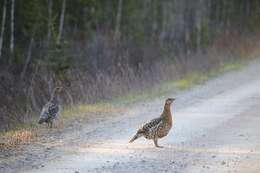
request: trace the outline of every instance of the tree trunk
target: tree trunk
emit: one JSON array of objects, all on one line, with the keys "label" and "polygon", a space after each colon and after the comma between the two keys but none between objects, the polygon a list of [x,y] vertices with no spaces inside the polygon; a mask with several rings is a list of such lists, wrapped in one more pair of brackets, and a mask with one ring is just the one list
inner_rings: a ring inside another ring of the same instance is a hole
[{"label": "tree trunk", "polygon": [[63,0],[62,5],[61,13],[60,18],[59,30],[56,44],[59,45],[60,45],[62,33],[63,32],[64,18],[66,6],[66,0]]},{"label": "tree trunk", "polygon": [[49,47],[49,43],[51,39],[51,35],[52,25],[52,11],[53,1],[52,0],[48,0],[48,25],[47,40],[47,44]]},{"label": "tree trunk", "polygon": [[116,40],[120,39],[120,29],[121,23],[122,9],[123,0],[118,0],[118,6],[117,10],[116,23],[115,30],[114,39]]},{"label": "tree trunk", "polygon": [[152,22],[153,20],[152,25],[152,40],[155,41],[156,41],[156,36],[158,28],[158,21],[157,21],[159,13],[158,12],[157,1],[153,1],[152,4],[152,13],[153,17]]},{"label": "tree trunk", "polygon": [[4,0],[3,8],[2,21],[1,29],[0,42],[0,58],[2,55],[2,47],[3,43],[4,31],[5,27],[6,13],[6,0]]},{"label": "tree trunk", "polygon": [[204,8],[203,3],[202,5],[201,0],[198,0],[197,3],[199,9],[200,7],[200,10],[197,10],[196,13],[196,49],[199,53],[201,49],[200,50],[201,46],[201,25],[202,21],[201,23],[202,14],[201,14],[203,9],[201,8]]},{"label": "tree trunk", "polygon": [[15,6],[15,0],[11,0],[11,21],[10,25],[11,23],[10,29],[11,27],[11,31],[10,35],[11,33],[10,44],[10,52],[12,56],[14,52],[14,12],[15,8],[14,10]]},{"label": "tree trunk", "polygon": [[250,11],[251,7],[251,1],[245,1],[245,16],[248,17],[250,16],[250,13],[251,9]]},{"label": "tree trunk", "polygon": [[21,74],[20,78],[23,79],[25,75],[29,64],[31,60],[31,56],[32,48],[34,40],[34,39],[32,36],[29,44],[29,46],[27,56],[26,61]]}]

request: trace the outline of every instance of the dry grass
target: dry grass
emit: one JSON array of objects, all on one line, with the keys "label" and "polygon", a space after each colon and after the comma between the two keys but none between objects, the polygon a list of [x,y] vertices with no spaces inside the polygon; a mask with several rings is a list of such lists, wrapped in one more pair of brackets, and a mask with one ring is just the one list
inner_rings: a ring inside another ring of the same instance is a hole
[{"label": "dry grass", "polygon": [[[66,127],[71,124],[76,120],[84,121],[91,117],[95,116],[95,118],[99,118],[103,116],[111,116],[118,113],[122,112],[123,108],[118,105],[114,105],[110,103],[101,102],[94,104],[82,104],[72,107],[66,107],[62,110],[61,115],[58,120],[54,124],[54,128],[50,130],[46,125],[37,125],[36,119],[32,122],[23,125],[15,130],[8,130],[10,131],[0,133],[0,151],[8,150],[13,149],[20,145],[28,144],[38,139],[43,136],[47,133],[53,134],[57,132],[61,132]],[[34,125],[30,124],[34,122]]]},{"label": "dry grass", "polygon": [[33,129],[29,130],[25,129],[20,129],[22,130],[16,130],[10,131],[0,134],[0,150],[4,150],[12,148],[14,148],[19,145],[23,144],[27,144],[31,142],[36,136],[36,133],[31,130]]},{"label": "dry grass", "polygon": [[241,68],[244,61],[236,61],[236,62],[225,64],[220,65],[211,70],[207,73],[204,73],[200,71],[196,71],[183,76],[183,77],[177,80],[171,80],[165,81],[156,86],[150,88],[140,92],[133,92],[129,93],[126,95],[115,98],[114,101],[117,102],[126,104],[127,103],[131,103],[141,101],[158,97],[164,97],[169,93],[177,92],[178,91],[187,89],[197,84],[203,83],[204,82],[209,79],[209,78],[214,77],[228,71],[237,70]]},{"label": "dry grass", "polygon": [[[73,120],[78,119],[82,120],[86,119],[91,116],[99,117],[104,116],[112,116],[119,113],[123,112],[126,104],[144,101],[148,99],[152,99],[158,97],[164,97],[170,92],[172,93],[181,90],[187,89],[195,85],[203,82],[207,80],[211,77],[215,76],[228,71],[240,69],[242,62],[240,62],[230,63],[221,65],[211,70],[209,73],[195,72],[188,74],[177,80],[166,81],[158,85],[145,90],[141,92],[131,92],[125,95],[118,97],[116,97],[109,101],[105,101],[99,102],[95,104],[82,104],[71,107],[65,107],[61,113],[60,122],[61,126],[65,126],[69,123],[73,123]],[[39,136],[44,133],[42,129],[46,127],[38,126],[33,126],[28,124],[27,126],[24,126],[17,130],[13,130],[6,132],[0,134],[0,150],[4,150],[14,148],[19,145],[23,144],[27,144]],[[63,130],[63,127],[59,128]]]}]

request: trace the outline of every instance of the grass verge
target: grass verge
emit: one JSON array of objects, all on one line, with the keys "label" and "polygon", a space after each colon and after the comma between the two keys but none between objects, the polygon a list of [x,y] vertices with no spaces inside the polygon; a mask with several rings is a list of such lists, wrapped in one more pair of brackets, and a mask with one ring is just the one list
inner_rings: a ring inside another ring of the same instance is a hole
[{"label": "grass verge", "polygon": [[171,92],[176,92],[178,91],[187,89],[195,85],[200,84],[210,79],[211,78],[215,77],[229,71],[236,70],[240,69],[245,63],[244,61],[236,61],[238,62],[229,63],[220,65],[211,70],[207,73],[206,73],[199,71],[195,71],[186,75],[185,75],[181,78],[177,80],[171,80],[163,82],[159,85],[145,90],[141,92],[136,92],[130,93],[126,95],[118,97],[114,99],[115,102],[126,103],[132,103],[149,99],[151,99],[164,96]]},{"label": "grass verge", "polygon": [[[134,103],[164,96],[170,93],[176,92],[187,89],[197,84],[200,84],[204,82],[213,77],[215,77],[228,71],[237,70],[241,68],[245,61],[235,61],[237,62],[224,64],[220,65],[206,73],[200,71],[196,71],[188,74],[177,80],[172,80],[163,82],[159,85],[155,86],[140,92],[133,92],[122,96],[116,97],[109,101],[101,101],[97,103],[93,104],[83,104],[64,108],[61,114],[62,116],[62,124],[73,122],[74,119],[83,119],[89,116],[112,115],[123,111],[123,107],[122,105]],[[26,144],[31,142],[35,137],[39,136],[39,130],[38,126],[33,123],[29,123],[21,126],[17,127],[17,129],[6,132],[0,133],[0,149],[7,149],[11,147],[14,147],[20,144]]]}]

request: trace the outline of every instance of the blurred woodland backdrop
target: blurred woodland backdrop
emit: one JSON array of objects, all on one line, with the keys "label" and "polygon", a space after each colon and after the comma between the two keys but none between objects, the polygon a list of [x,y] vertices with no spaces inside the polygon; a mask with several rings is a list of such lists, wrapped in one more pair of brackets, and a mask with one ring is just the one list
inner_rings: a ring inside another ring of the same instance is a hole
[{"label": "blurred woodland backdrop", "polygon": [[195,70],[205,72],[218,65],[245,56],[255,48],[256,37],[260,22],[260,1],[256,0],[0,0],[0,7],[0,127],[0,131],[12,128],[17,124],[28,122],[48,99],[54,86],[61,85],[65,87],[65,91],[62,96],[63,105],[72,105],[82,103],[94,103],[100,100],[108,100],[114,97],[153,86],[163,81],[177,79]]}]

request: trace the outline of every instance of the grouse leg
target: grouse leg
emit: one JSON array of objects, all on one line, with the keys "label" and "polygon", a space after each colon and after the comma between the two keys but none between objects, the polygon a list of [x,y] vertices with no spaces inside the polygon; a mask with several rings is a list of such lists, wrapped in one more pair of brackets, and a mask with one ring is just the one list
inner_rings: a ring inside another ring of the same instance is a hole
[{"label": "grouse leg", "polygon": [[158,138],[154,138],[153,140],[156,147],[161,148],[163,148],[163,146],[159,146],[158,143]]}]

